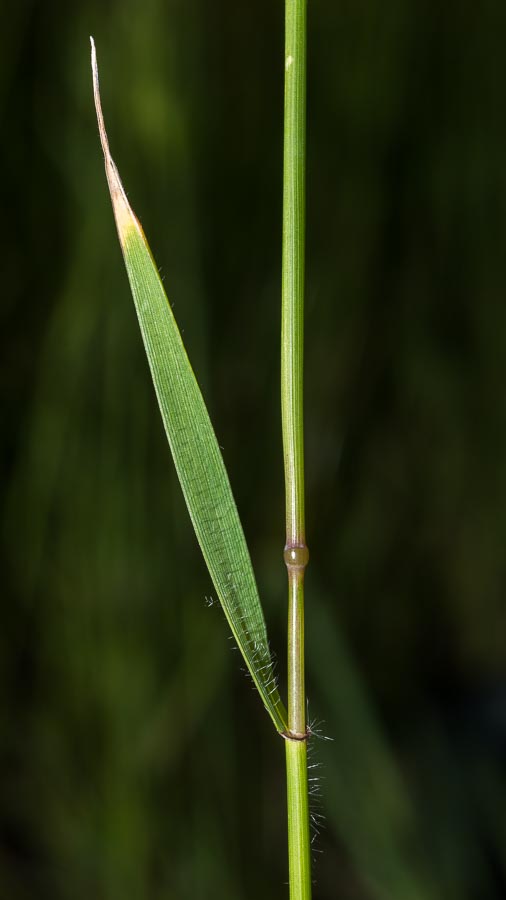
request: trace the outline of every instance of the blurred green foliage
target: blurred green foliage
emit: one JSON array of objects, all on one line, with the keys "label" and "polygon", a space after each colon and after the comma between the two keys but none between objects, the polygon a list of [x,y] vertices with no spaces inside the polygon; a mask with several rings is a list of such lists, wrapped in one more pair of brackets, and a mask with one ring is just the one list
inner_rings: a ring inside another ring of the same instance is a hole
[{"label": "blurred green foliage", "polygon": [[[283,4],[159,0],[38,4],[25,0],[5,12],[0,70],[2,141],[2,226],[3,594],[0,640],[0,897],[12,900],[275,898],[286,880],[283,752],[229,644],[222,614],[204,603],[210,589],[169,459],[114,231],[92,103],[88,34],[96,38],[111,148],[163,274],[186,343],[212,413],[247,534],[283,683],[285,606],[282,469],[278,395],[283,39]],[[506,241],[506,8],[496,0],[472,6],[315,0],[310,4],[307,340],[306,362],[308,531],[312,559],[307,588],[309,710],[333,742],[313,741],[325,825],[315,843],[315,896],[323,900],[497,900],[506,890],[506,795],[501,769],[506,742],[506,321],[504,248]]]}]

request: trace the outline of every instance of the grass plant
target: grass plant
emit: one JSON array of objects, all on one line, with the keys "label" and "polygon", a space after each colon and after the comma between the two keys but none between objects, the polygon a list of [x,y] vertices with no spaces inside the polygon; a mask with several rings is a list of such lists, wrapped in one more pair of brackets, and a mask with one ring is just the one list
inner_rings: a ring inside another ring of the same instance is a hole
[{"label": "grass plant", "polygon": [[276,728],[285,741],[288,808],[289,879],[291,900],[310,900],[311,880],[308,801],[306,704],[304,680],[304,573],[309,557],[305,539],[303,421],[303,314],[304,286],[305,171],[306,0],[286,0],[284,162],[282,288],[281,399],[286,499],[286,537],[284,557],[288,575],[288,709],[284,706],[278,690],[264,617],[245,538],[216,436],[142,227],[130,206],[110,151],[101,105],[95,44],[91,38],[94,97],[107,177],[118,234],[162,419],[189,514],[212,580],[231,629],[260,697]]},{"label": "grass plant", "polygon": [[[277,378],[278,344],[284,4],[188,3],[93,4],[85,0],[50,11],[38,4],[14,4],[5,20],[0,92],[4,114],[3,395],[2,612],[1,647],[2,733],[0,894],[12,900],[168,900],[197,900],[219,893],[220,900],[288,898],[283,797],[286,743],[274,733],[242,669],[196,542],[171,461],[112,224],[91,97],[87,35],[96,31],[108,135],[131,203],[143,222],[217,432],[246,535],[286,702],[284,544]],[[502,397],[506,363],[503,241],[502,33],[493,8],[456,15],[447,6],[434,24],[419,4],[369,2],[362,4],[319,3],[311,6],[311,74],[306,296],[306,516],[311,558],[305,643],[309,712],[325,711],[325,729],[336,741],[308,741],[311,821],[326,817],[321,836],[313,830],[317,900],[465,900],[506,897],[506,804],[500,703],[504,668],[504,541],[506,533],[506,419]]]}]

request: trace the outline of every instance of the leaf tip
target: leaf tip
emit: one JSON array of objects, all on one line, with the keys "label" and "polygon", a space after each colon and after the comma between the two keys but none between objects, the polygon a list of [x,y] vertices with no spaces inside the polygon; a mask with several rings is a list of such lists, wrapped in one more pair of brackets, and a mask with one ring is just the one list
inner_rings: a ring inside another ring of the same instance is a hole
[{"label": "leaf tip", "polygon": [[138,227],[137,220],[129,204],[116,167],[110,153],[109,145],[101,103],[97,57],[94,39],[90,35],[91,53],[91,62],[93,85],[94,100],[100,139],[104,156],[106,171],[120,242],[124,246],[130,232]]},{"label": "leaf tip", "polygon": [[106,164],[110,155],[108,141],[101,104],[99,81],[98,67],[96,49],[94,39],[90,35],[91,51],[91,61],[93,84],[94,99],[100,138],[106,162]]}]

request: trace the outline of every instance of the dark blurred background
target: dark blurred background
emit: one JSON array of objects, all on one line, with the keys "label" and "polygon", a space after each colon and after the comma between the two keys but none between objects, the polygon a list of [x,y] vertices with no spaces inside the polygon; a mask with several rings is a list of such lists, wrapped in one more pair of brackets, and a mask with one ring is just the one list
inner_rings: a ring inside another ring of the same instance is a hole
[{"label": "dark blurred background", "polygon": [[[286,591],[282,559],[284,511],[278,393],[283,61],[282,0],[157,0],[42,4],[23,0],[3,10],[0,65],[2,240],[2,623],[0,635],[0,900],[207,900],[287,897],[284,750],[232,650],[222,612],[204,601],[212,592],[179,491],[158,413],[113,223],[92,101],[88,35],[95,35],[110,144],[134,208],[144,225],[216,426],[251,550],[284,692]],[[315,837],[315,898],[345,900],[494,900],[506,896],[506,550],[506,6],[497,0],[477,4],[312,0],[309,10],[309,39],[306,390],[308,540],[307,621],[309,714],[329,741],[312,740],[320,834]]]}]

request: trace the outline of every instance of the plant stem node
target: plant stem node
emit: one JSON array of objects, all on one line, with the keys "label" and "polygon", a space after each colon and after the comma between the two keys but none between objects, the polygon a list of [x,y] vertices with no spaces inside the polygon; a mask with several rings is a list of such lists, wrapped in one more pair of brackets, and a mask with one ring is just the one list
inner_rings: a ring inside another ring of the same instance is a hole
[{"label": "plant stem node", "polygon": [[284,740],[301,742],[308,740],[312,733],[308,725],[306,732],[296,732],[288,730],[284,732],[279,732],[281,736]]},{"label": "plant stem node", "polygon": [[302,544],[303,545],[287,545],[285,546],[283,555],[286,566],[290,569],[304,569],[307,565],[309,561],[309,551],[306,545]]}]

